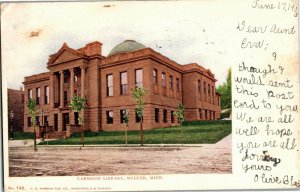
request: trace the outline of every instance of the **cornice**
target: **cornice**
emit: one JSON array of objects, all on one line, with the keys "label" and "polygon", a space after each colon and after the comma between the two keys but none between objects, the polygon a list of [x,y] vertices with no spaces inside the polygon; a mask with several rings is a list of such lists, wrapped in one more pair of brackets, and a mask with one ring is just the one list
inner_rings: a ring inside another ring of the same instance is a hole
[{"label": "cornice", "polygon": [[26,80],[23,82],[21,82],[25,85],[39,82],[44,81],[49,81],[50,79],[50,77],[43,77],[45,78],[41,78],[30,80]]},{"label": "cornice", "polygon": [[183,74],[195,72],[200,74],[210,79],[215,82],[218,81],[216,79],[208,75],[202,71],[198,69],[192,69],[188,70],[182,71]]},{"label": "cornice", "polygon": [[197,64],[195,64],[199,67],[192,67],[191,69],[185,70],[183,68],[184,66],[179,64],[172,60],[155,51],[150,48],[146,48],[144,49],[128,53],[122,53],[110,56],[101,60],[100,65],[99,63],[99,68],[104,68],[113,66],[117,65],[145,59],[151,59],[164,65],[174,70],[183,74],[192,72],[196,72],[214,81],[214,82],[218,81],[213,77],[205,73],[208,73],[213,74],[208,70],[205,69]]}]

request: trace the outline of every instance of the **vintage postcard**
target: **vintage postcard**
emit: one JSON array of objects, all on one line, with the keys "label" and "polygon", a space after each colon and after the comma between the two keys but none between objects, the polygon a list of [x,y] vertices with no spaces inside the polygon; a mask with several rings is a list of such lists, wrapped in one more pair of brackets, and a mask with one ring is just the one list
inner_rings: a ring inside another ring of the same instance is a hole
[{"label": "vintage postcard", "polygon": [[1,48],[3,125],[2,129],[4,190],[9,192],[20,191],[117,191],[257,189],[300,189],[300,145],[298,30],[298,2],[290,0],[247,0],[241,1],[201,0],[197,1],[126,1],[14,3],[1,3]]}]

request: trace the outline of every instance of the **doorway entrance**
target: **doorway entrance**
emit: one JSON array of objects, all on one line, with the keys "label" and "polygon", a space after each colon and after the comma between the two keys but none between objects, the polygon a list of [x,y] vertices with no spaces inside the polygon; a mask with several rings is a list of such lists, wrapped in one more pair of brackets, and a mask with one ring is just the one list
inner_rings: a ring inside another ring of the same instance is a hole
[{"label": "doorway entrance", "polygon": [[66,131],[66,127],[68,123],[69,125],[69,113],[63,113],[63,131]]}]

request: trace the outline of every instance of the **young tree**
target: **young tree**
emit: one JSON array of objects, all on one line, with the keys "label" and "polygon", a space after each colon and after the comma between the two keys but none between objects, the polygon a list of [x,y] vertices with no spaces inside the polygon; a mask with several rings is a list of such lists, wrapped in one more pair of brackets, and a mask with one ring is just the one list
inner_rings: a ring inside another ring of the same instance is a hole
[{"label": "young tree", "polygon": [[223,109],[227,109],[231,110],[231,68],[228,70],[226,82],[221,85],[218,86],[217,91],[217,92],[221,94],[221,108]]},{"label": "young tree", "polygon": [[184,121],[184,106],[181,102],[178,106],[178,111],[176,112],[174,112],[174,114],[177,118],[180,125],[181,135],[181,142],[183,146],[183,135],[182,124]]},{"label": "young tree", "polygon": [[34,129],[34,150],[37,151],[36,134],[36,119],[38,112],[38,110],[36,100],[29,98],[29,100],[27,102],[27,108],[28,112],[31,117],[32,124]]},{"label": "young tree", "polygon": [[132,97],[137,104],[136,111],[137,116],[140,118],[140,130],[141,142],[141,146],[143,146],[144,141],[143,122],[143,118],[144,102],[145,104],[144,99],[145,96],[148,92],[148,90],[143,87],[136,87],[133,91],[132,93]]},{"label": "young tree", "polygon": [[78,113],[78,121],[81,126],[81,136],[82,146],[84,146],[84,115],[81,114],[81,112],[85,107],[85,103],[86,105],[87,99],[85,97],[81,97],[77,95],[75,95],[71,98],[70,107],[73,111],[74,111]]},{"label": "young tree", "polygon": [[226,94],[225,92],[226,96],[226,107],[230,109],[231,109],[231,69],[230,67],[227,74],[226,83]]},{"label": "young tree", "polygon": [[129,110],[127,109],[125,109],[125,113],[123,118],[125,125],[125,139],[126,147],[128,142],[128,137],[127,132],[128,128],[129,116]]}]

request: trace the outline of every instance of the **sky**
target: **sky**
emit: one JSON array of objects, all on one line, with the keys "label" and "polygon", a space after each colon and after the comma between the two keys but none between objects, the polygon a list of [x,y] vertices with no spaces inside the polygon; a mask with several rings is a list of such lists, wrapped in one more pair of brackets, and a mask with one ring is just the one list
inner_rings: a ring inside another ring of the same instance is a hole
[{"label": "sky", "polygon": [[102,54],[106,57],[114,46],[128,39],[134,40],[157,51],[180,64],[197,63],[205,68],[210,69],[215,75],[218,86],[226,81],[227,72],[232,62],[230,54],[233,50],[228,36],[233,28],[229,23],[233,22],[232,7],[225,7],[218,1],[204,1],[191,1],[185,2],[181,1],[147,2],[98,2],[80,3],[76,2],[68,3],[31,3],[5,4],[2,8],[1,18],[2,58],[3,82],[8,88],[19,89],[22,84],[24,77],[47,71],[47,62],[50,55],[56,53],[65,42],[72,48],[77,49],[83,47],[88,43],[98,41],[102,43]]}]

